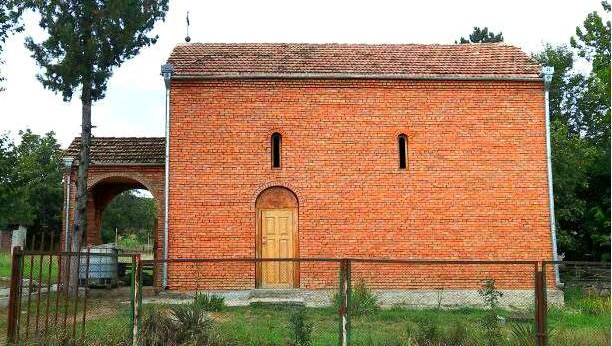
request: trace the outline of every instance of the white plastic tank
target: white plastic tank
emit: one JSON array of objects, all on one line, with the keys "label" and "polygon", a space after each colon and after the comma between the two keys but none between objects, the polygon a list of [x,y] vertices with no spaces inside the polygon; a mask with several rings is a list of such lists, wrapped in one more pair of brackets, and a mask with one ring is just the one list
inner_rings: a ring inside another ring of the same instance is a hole
[{"label": "white plastic tank", "polygon": [[[93,287],[102,286],[109,288],[117,286],[118,278],[118,252],[115,244],[104,244],[89,247],[89,264],[87,264],[87,256],[81,256],[80,261],[79,278],[82,285],[86,284]],[[88,253],[86,248],[81,250],[84,253]]]}]

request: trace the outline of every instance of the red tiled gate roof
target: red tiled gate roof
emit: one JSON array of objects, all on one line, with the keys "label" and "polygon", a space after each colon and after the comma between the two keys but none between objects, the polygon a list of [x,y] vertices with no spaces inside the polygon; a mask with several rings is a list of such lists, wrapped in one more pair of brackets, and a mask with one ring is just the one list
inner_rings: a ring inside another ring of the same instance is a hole
[{"label": "red tiled gate roof", "polygon": [[338,78],[345,74],[347,78],[392,78],[396,77],[409,78],[447,78],[451,77],[478,78],[519,78],[532,79],[539,78],[540,68],[538,64],[519,48],[501,43],[479,44],[428,45],[420,44],[249,44],[225,44],[192,43],[176,45],[167,62],[174,64],[174,76],[225,77],[263,77],[271,75],[278,77],[303,77],[312,76]]},{"label": "red tiled gate roof", "polygon": [[[91,164],[158,164],[163,165],[165,161],[165,138],[161,137],[92,137],[91,144]],[[77,162],[79,158],[80,142],[80,138],[76,137],[65,151],[64,156],[72,156]]]}]

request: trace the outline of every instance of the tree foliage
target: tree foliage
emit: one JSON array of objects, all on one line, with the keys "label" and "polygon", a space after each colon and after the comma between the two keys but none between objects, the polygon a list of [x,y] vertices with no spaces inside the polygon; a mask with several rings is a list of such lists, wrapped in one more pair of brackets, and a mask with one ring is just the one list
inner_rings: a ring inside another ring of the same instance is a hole
[{"label": "tree foliage", "polygon": [[[0,67],[4,62],[2,58],[1,58],[6,40],[11,32],[18,32],[23,30],[23,28],[19,21],[20,15],[19,7],[14,5],[16,0],[11,0],[9,1],[0,1]],[[0,69],[0,83],[4,81],[2,74]],[[0,84],[0,91],[4,90]]]},{"label": "tree foliage", "polygon": [[[552,66],[556,69],[551,85],[550,100],[551,136],[554,186],[555,208],[560,251],[565,253],[568,259],[610,259],[610,71],[610,22],[604,22],[596,11],[587,16],[583,28],[577,27],[576,36],[570,39],[571,47],[546,45],[543,51],[533,56],[542,64]],[[587,73],[575,72],[574,62],[581,57],[591,64],[591,71]],[[604,10],[610,12],[610,7],[607,2],[602,2]]]},{"label": "tree foliage", "polygon": [[32,210],[28,204],[24,188],[21,186],[19,176],[15,169],[18,160],[15,149],[15,145],[10,139],[7,134],[0,135],[0,229],[3,229],[12,224],[30,224],[32,217]]},{"label": "tree foliage", "polygon": [[141,243],[146,243],[148,238],[153,240],[155,233],[153,232],[157,215],[157,208],[155,199],[142,196],[131,190],[122,193],[115,197],[107,206],[104,210],[102,216],[102,240],[105,242],[113,242],[115,235],[115,228],[117,228],[119,236],[132,235]]},{"label": "tree foliage", "polygon": [[159,36],[148,36],[156,20],[163,19],[168,8],[167,0],[75,0],[69,1],[47,0],[25,0],[24,4],[26,8],[34,10],[41,15],[40,26],[50,34],[44,41],[37,43],[30,36],[26,40],[26,44],[36,62],[44,69],[38,77],[43,86],[53,91],[61,93],[65,100],[70,100],[76,90],[89,89],[91,95],[83,95],[95,101],[104,97],[108,80],[112,74],[113,68],[120,66],[124,61],[138,54],[140,48],[154,44]]},{"label": "tree foliage", "polygon": [[29,130],[19,132],[20,142],[17,146],[6,135],[0,136],[0,227],[5,227],[11,224],[23,224],[28,226],[30,235],[35,235],[40,232],[48,232],[55,231],[58,235],[61,228],[61,218],[63,189],[62,188],[61,158],[62,152],[53,132],[49,132],[43,136],[33,133]]},{"label": "tree foliage", "polygon": [[41,42],[35,42],[30,36],[26,40],[26,47],[32,52],[32,56],[43,70],[37,77],[44,87],[62,95],[65,101],[72,99],[75,93],[80,91],[82,110],[81,135],[81,145],[78,163],[76,201],[72,249],[77,251],[80,230],[87,230],[86,210],[87,206],[87,184],[90,159],[91,127],[91,109],[92,103],[104,97],[108,81],[114,69],[138,53],[140,49],[155,43],[158,36],[149,36],[157,20],[164,19],[168,6],[168,0],[21,0],[18,7],[35,11],[40,15],[39,26],[47,32],[48,36]]},{"label": "tree foliage", "polygon": [[504,41],[503,36],[501,32],[497,34],[489,31],[488,27],[481,28],[479,27],[474,27],[473,31],[467,39],[463,37],[460,38],[459,43],[463,44],[474,43],[489,43],[502,42]]}]

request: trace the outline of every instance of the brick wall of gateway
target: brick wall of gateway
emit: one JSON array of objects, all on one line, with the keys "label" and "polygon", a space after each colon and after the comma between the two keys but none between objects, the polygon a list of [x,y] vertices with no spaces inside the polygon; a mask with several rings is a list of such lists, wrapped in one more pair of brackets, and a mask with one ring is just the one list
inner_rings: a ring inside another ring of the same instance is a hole
[{"label": "brick wall of gateway", "polygon": [[[169,258],[220,257],[255,257],[256,221],[255,201],[260,192],[271,186],[285,186],[298,197],[299,257],[417,258],[511,260],[550,260],[552,256],[547,193],[544,90],[542,82],[367,80],[173,80],[171,88]],[[187,265],[169,265],[169,284],[171,289],[213,288],[250,288],[255,286],[255,269],[251,263],[207,270]],[[392,267],[379,268],[376,276],[383,286],[427,285],[428,277],[445,277],[450,268],[439,267],[426,275],[411,275]],[[299,276],[300,287],[321,288],[337,282],[337,266],[301,265]],[[272,169],[270,136],[275,132],[282,133],[282,168]],[[499,280],[507,288],[531,286],[533,270],[518,270],[511,280]],[[408,169],[399,170],[397,136],[403,133],[408,137]],[[446,284],[458,287],[467,286],[451,279]]]}]

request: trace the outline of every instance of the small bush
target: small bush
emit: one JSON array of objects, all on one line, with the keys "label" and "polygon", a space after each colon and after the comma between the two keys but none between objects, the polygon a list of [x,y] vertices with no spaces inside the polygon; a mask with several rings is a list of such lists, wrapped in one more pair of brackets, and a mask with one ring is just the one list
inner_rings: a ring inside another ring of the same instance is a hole
[{"label": "small bush", "polygon": [[197,299],[193,302],[188,304],[181,304],[172,306],[171,313],[177,326],[177,331],[181,340],[185,339],[189,339],[201,329],[208,327],[211,321],[207,314],[203,306],[197,303]]},{"label": "small bush", "polygon": [[176,338],[177,336],[177,331],[173,321],[168,315],[167,311],[158,306],[150,306],[152,307],[144,312],[142,320],[142,327],[139,339],[139,344],[143,346],[156,346],[175,345],[177,342]]},{"label": "small bush", "polygon": [[159,307],[153,307],[144,313],[143,320],[143,326],[139,344],[145,346],[160,346],[165,345],[174,346],[181,345],[218,346],[231,345],[222,338],[212,320],[207,313],[210,311],[218,311],[224,307],[224,303],[222,298],[213,295],[201,294],[197,294],[190,303],[174,305],[166,310]]},{"label": "small bush", "polygon": [[212,294],[202,293],[196,293],[194,300],[196,304],[203,308],[205,310],[211,312],[215,312],[222,311],[226,306],[223,297]]},{"label": "small bush", "polygon": [[293,345],[300,346],[310,346],[312,338],[311,336],[312,332],[312,323],[310,323],[307,317],[305,308],[298,308],[293,310],[290,317],[289,326],[291,341]]},{"label": "small bush", "polygon": [[489,309],[481,321],[482,326],[485,332],[484,336],[483,336],[486,346],[497,346],[502,344],[502,332],[498,321],[497,314],[499,299],[503,296],[502,292],[498,291],[495,286],[495,281],[491,279],[484,281],[482,288],[478,291],[485,303],[489,308]]},{"label": "small bush", "polygon": [[[351,316],[359,317],[365,315],[378,311],[380,308],[379,304],[375,296],[372,292],[366,285],[364,280],[362,279],[352,288],[349,308],[349,312]],[[337,292],[333,297],[334,307],[339,308],[341,304],[341,296]]]},{"label": "small bush", "polygon": [[536,346],[536,332],[534,323],[514,323],[510,325],[511,338],[510,336],[510,345],[515,346]]}]

